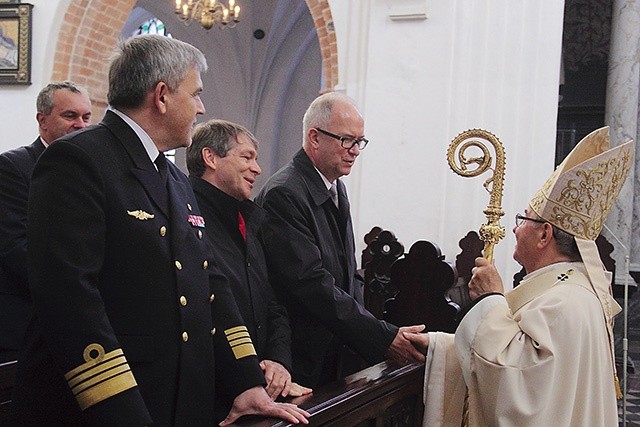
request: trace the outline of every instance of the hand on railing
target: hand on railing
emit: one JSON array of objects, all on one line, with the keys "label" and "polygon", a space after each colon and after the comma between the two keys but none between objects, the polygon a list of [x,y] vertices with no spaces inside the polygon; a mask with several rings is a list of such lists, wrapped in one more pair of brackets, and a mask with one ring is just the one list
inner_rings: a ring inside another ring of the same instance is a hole
[{"label": "hand on railing", "polygon": [[232,424],[241,417],[245,415],[258,415],[268,417],[275,417],[283,419],[294,424],[308,424],[309,413],[293,404],[273,402],[263,387],[257,386],[244,391],[236,397],[228,416],[218,425],[223,426],[227,426]]}]

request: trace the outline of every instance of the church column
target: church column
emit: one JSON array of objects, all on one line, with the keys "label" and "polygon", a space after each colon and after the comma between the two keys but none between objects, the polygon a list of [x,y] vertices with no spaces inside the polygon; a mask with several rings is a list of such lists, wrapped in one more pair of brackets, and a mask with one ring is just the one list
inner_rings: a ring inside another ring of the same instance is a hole
[{"label": "church column", "polygon": [[[636,140],[636,152],[640,146],[638,142],[638,110],[640,77],[639,70],[640,36],[640,0],[614,0],[612,8],[612,23],[606,98],[605,123],[610,126],[611,138],[611,145],[616,146],[630,139]],[[640,156],[636,153],[635,168],[630,171],[629,177],[608,217],[607,226],[630,251],[631,270],[640,271],[640,198]],[[616,284],[623,284],[625,279],[624,270],[626,250],[604,229],[603,233],[616,249],[612,255],[616,261]]]}]

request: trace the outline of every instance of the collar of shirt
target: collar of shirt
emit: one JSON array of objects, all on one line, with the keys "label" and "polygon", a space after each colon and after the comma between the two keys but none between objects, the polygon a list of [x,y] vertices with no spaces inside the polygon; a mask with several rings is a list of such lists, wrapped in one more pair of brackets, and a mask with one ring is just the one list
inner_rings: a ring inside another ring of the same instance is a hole
[{"label": "collar of shirt", "polygon": [[109,105],[108,109],[118,115],[124,121],[128,124],[140,139],[151,161],[157,169],[154,163],[159,153],[159,151],[151,138],[144,129],[124,113],[110,106]]},{"label": "collar of shirt", "polygon": [[326,178],[319,170],[314,164],[313,168],[317,171],[321,178],[327,189],[329,191],[333,183]]},{"label": "collar of shirt", "polygon": [[41,137],[39,137],[40,142],[44,145],[45,149],[48,148],[49,144]]}]

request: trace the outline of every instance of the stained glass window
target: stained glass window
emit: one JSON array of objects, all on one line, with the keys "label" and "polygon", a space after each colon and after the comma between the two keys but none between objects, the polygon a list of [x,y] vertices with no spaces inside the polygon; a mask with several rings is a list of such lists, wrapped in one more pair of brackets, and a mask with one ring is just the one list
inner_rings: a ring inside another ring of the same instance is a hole
[{"label": "stained glass window", "polygon": [[165,25],[161,20],[156,18],[152,18],[142,23],[138,29],[134,31],[133,35],[153,34],[163,35],[169,37],[173,37],[168,31]]}]

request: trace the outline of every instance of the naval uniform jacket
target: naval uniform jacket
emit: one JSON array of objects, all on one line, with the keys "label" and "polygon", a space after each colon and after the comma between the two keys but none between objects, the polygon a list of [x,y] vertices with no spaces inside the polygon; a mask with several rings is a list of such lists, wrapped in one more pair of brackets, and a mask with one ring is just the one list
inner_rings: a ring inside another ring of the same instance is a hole
[{"label": "naval uniform jacket", "polygon": [[[222,272],[228,278],[235,299],[249,332],[260,360],[266,359],[278,362],[291,371],[291,334],[286,309],[277,301],[270,285],[264,253],[258,237],[266,212],[249,200],[240,202],[201,178],[191,176],[190,180],[197,200],[207,225],[207,240],[212,244],[213,254]],[[246,228],[246,244],[238,228],[238,211],[242,212]],[[236,396],[230,395],[223,404],[226,408]]]},{"label": "naval uniform jacket", "polygon": [[288,311],[292,332],[293,379],[300,384],[313,387],[332,381],[340,374],[340,347],[345,344],[371,364],[383,361],[385,353],[397,333],[397,327],[377,319],[363,307],[362,278],[357,274],[352,223],[344,184],[338,180],[339,212],[334,205],[321,177],[304,151],[300,150],[289,163],[268,180],[255,201],[269,212],[264,228],[263,241],[274,289]]},{"label": "naval uniform jacket", "polygon": [[24,333],[28,322],[30,310],[30,299],[28,295],[26,227],[29,186],[32,172],[38,158],[46,148],[39,137],[31,144],[8,151],[0,155],[0,362],[16,359],[21,346]]},{"label": "naval uniform jacket", "polygon": [[[59,140],[42,154],[34,171],[31,183],[27,233],[28,239],[30,286],[35,314],[27,330],[24,352],[19,363],[13,401],[14,423],[25,425],[212,425],[214,392],[214,340],[231,342],[222,332],[232,328],[211,318],[212,305],[229,306],[225,290],[212,279],[218,273],[206,255],[205,227],[187,177],[169,162],[166,187],[134,131],[113,112],[108,111],[102,122]],[[227,357],[233,353],[229,344],[215,356]],[[249,359],[243,346],[233,350]],[[246,327],[237,323],[237,333],[246,333]]]}]

